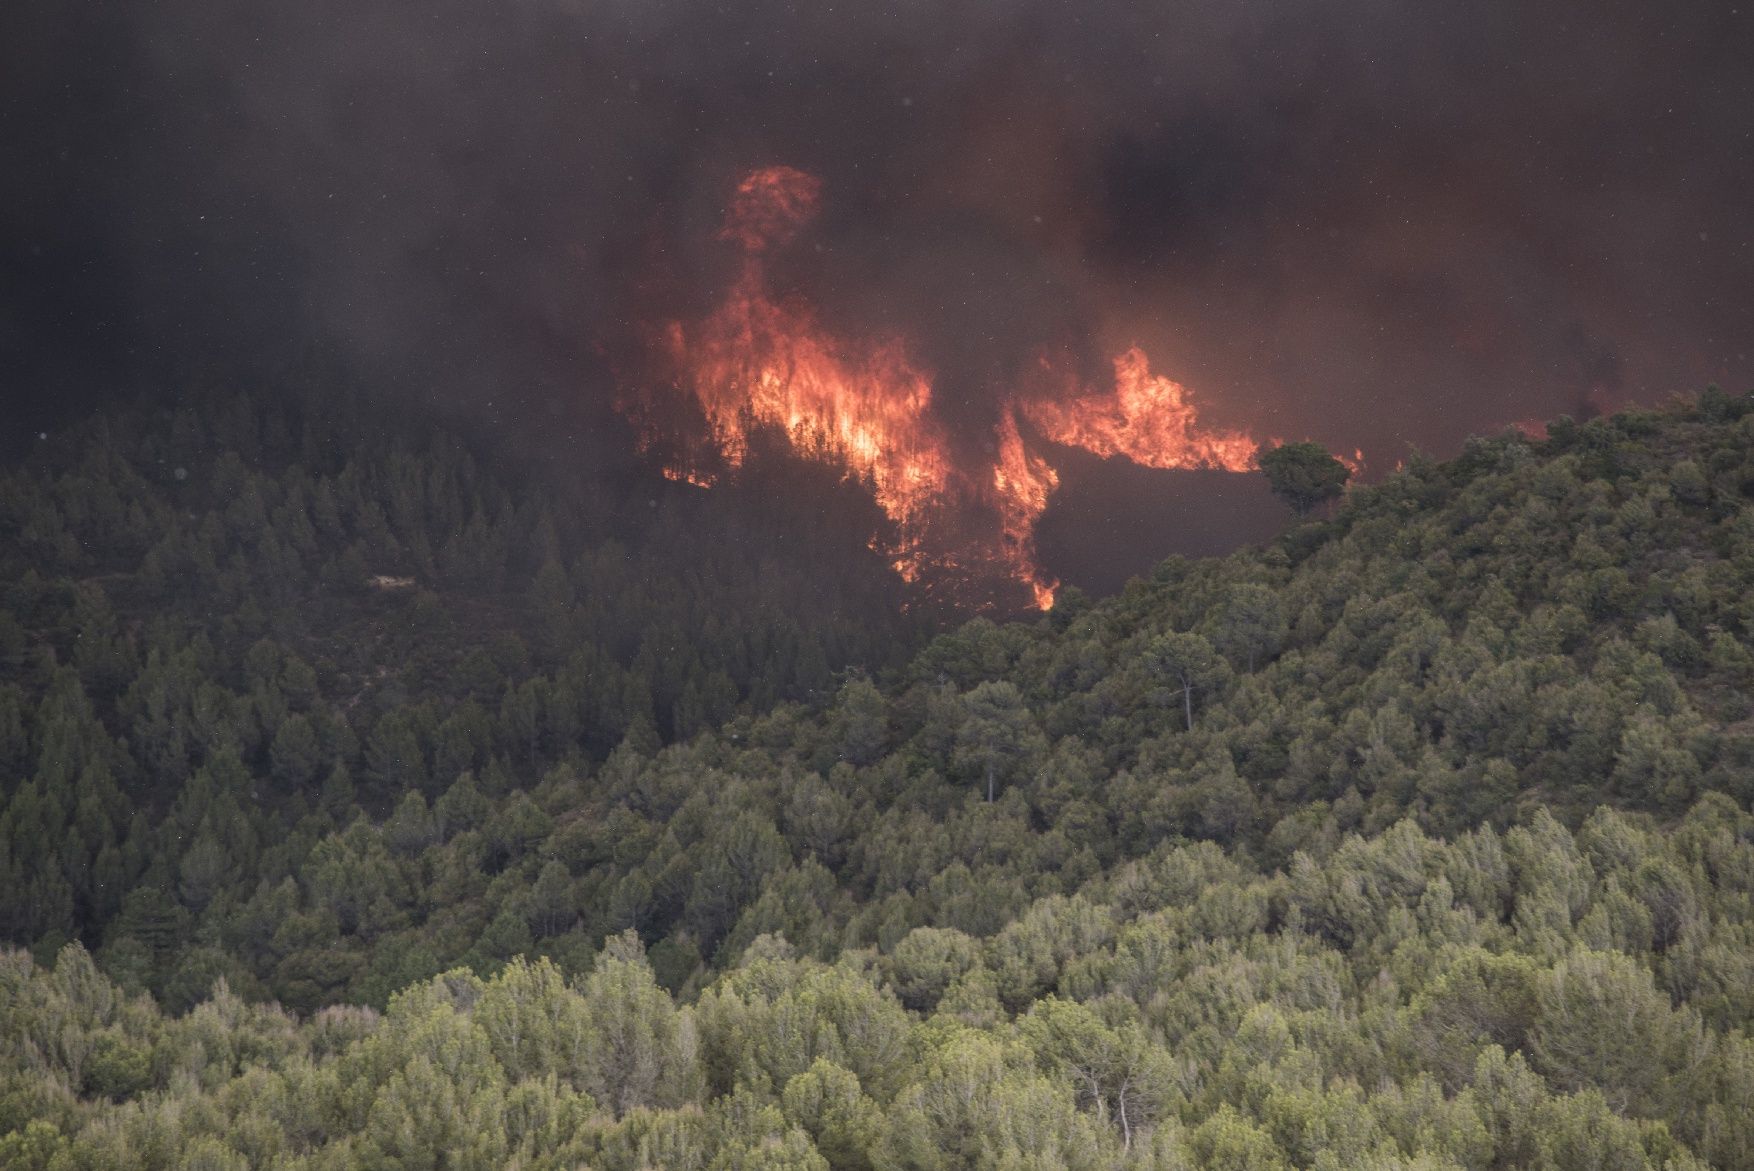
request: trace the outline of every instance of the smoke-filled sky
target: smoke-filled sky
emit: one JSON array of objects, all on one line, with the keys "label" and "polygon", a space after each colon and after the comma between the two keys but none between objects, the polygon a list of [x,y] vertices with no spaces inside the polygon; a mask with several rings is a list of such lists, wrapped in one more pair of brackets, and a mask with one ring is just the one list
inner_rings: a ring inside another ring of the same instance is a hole
[{"label": "smoke-filled sky", "polygon": [[985,418],[991,392],[1047,341],[1099,356],[1136,342],[1196,396],[1208,421],[1393,460],[1409,445],[1444,453],[1470,431],[1719,384],[1754,386],[1754,4],[1749,0],[1658,5],[1642,0],[1396,0],[777,2],[770,0],[298,0],[145,0],[126,4],[8,5],[0,20],[0,380],[15,426],[47,425],[106,391],[295,371],[313,353],[338,356],[384,393],[421,395],[512,428],[558,417],[585,432],[646,323],[712,302],[736,261],[712,235],[737,177],[754,166],[788,164],[822,177],[823,217],[782,267],[839,327],[902,331],[941,379],[938,406],[952,428]]}]

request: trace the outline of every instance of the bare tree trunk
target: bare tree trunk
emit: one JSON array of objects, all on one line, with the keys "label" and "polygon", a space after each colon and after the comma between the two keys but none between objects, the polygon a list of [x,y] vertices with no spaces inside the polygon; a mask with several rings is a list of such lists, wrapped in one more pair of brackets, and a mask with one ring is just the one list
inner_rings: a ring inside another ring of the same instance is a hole
[{"label": "bare tree trunk", "polygon": [[1191,681],[1184,677],[1184,707],[1186,727],[1187,731],[1191,732],[1192,728],[1191,695]]},{"label": "bare tree trunk", "polygon": [[988,803],[992,803],[994,799],[995,766],[989,761],[986,767],[986,799]]}]

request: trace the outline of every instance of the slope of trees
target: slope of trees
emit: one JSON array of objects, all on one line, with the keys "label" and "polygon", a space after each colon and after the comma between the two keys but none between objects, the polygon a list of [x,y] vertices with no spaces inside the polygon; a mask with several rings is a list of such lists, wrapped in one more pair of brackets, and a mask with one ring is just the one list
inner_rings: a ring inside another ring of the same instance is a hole
[{"label": "slope of trees", "polygon": [[225,985],[177,1017],[114,984],[75,943],[43,969],[19,951],[0,958],[0,1165],[17,1168],[661,1167],[689,1168],[1738,1167],[1754,1161],[1754,980],[1749,980],[1754,818],[1712,795],[1665,831],[1603,808],[1572,833],[1544,814],[1502,834],[1487,826],[1445,843],[1405,821],[1270,873],[1208,842],[1163,846],[1068,895],[1037,898],[985,939],[953,927],[917,927],[886,944],[836,948],[832,962],[805,953],[777,933],[752,936],[733,965],[679,999],[666,989],[634,930],[612,936],[590,966],[571,977],[547,957],[442,973],[390,996],[387,1011],[334,1006],[303,1017],[241,998]]},{"label": "slope of trees", "polygon": [[[1754,746],[1754,404],[1710,391],[1691,404],[1472,442],[1456,461],[1413,463],[1269,547],[1211,561],[1171,560],[1112,600],[1077,597],[1031,623],[972,622],[930,641],[904,665],[769,699],[715,648],[700,660],[741,690],[703,724],[597,735],[551,699],[569,657],[603,645],[582,615],[636,603],[593,575],[531,567],[517,607],[455,585],[425,601],[360,593],[351,604],[476,614],[481,628],[552,622],[496,680],[497,701],[446,673],[397,675],[457,627],[395,626],[363,670],[297,650],[303,600],[276,611],[289,634],[230,633],[257,594],[182,615],[185,643],[150,643],[123,586],[47,577],[56,529],[36,522],[0,635],[14,669],[0,697],[5,937],[27,948],[0,965],[1,1151],[20,1166],[1312,1167],[1753,1166]],[[67,534],[113,509],[55,505]]]},{"label": "slope of trees", "polygon": [[366,416],[342,403],[303,409],[238,398],[174,412],[121,413],[95,420],[0,479],[0,935],[13,940],[100,939],[119,916],[155,922],[137,940],[167,942],[168,925],[204,918],[216,897],[299,868],[322,832],[365,812],[380,820],[413,794],[435,801],[466,771],[484,799],[530,785],[559,762],[582,768],[624,743],[646,751],[775,703],[833,694],[838,671],[902,662],[927,620],[900,613],[899,594],[862,538],[876,510],[824,469],[794,463],[754,470],[751,483],[709,494],[649,477],[624,510],[554,490],[536,474],[509,481],[442,429]]}]

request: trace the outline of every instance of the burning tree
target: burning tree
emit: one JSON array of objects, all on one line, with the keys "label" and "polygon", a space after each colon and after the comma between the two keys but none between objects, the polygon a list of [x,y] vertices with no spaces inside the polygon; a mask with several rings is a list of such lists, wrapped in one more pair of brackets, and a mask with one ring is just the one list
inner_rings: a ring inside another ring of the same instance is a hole
[{"label": "burning tree", "polygon": [[[1149,355],[1136,344],[1112,358],[1113,377],[1089,383],[1081,370],[1046,351],[1030,385],[1002,388],[989,437],[990,463],[959,454],[935,404],[937,373],[924,364],[914,340],[891,332],[849,333],[824,321],[812,303],[770,279],[771,261],[808,230],[820,211],[822,181],[795,168],[771,165],[748,173],[736,188],[717,238],[742,254],[718,307],[701,316],[670,321],[655,331],[667,377],[656,380],[694,398],[706,424],[707,461],[686,454],[664,470],[671,478],[708,488],[722,471],[744,467],[756,429],[771,429],[795,450],[867,483],[895,532],[875,543],[910,583],[935,572],[970,573],[991,565],[1028,588],[1037,608],[1049,609],[1058,583],[1037,562],[1034,528],[1060,483],[1050,448],[1074,448],[1159,469],[1250,470],[1259,444],[1245,432],[1214,429],[1202,423],[1192,394],[1182,385],[1152,370]],[[647,449],[661,440],[663,409],[646,391],[626,394],[621,408],[638,422]],[[963,524],[968,516],[993,517],[996,531]]]}]

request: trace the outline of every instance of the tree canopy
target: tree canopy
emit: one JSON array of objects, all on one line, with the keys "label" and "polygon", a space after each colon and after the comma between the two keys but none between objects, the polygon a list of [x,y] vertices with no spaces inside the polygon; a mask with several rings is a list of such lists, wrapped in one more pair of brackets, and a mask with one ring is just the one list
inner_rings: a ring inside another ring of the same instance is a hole
[{"label": "tree canopy", "polygon": [[1318,444],[1311,441],[1279,445],[1263,450],[1258,457],[1258,465],[1276,495],[1287,502],[1300,517],[1308,514],[1318,505],[1339,496],[1350,477],[1350,470]]},{"label": "tree canopy", "polygon": [[[1328,519],[1224,559],[1171,559],[1118,594],[1022,622],[970,621],[925,640],[903,622],[759,602],[796,580],[783,561],[691,577],[666,553],[533,508],[444,443],[403,460],[394,444],[344,452],[221,417],[90,433],[0,481],[0,1167],[908,1167],[1749,1166],[1754,1145],[1754,881],[1754,415],[1746,398],[1722,397],[1484,440],[1347,493]],[[413,588],[372,586],[361,568],[416,578]]]}]

